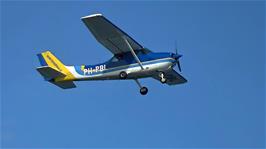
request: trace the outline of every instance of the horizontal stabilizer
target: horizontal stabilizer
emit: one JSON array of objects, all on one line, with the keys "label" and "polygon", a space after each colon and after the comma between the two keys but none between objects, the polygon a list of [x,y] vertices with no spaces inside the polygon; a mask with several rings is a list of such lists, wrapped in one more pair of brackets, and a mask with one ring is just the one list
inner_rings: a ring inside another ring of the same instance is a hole
[{"label": "horizontal stabilizer", "polygon": [[76,87],[76,86],[73,81],[66,81],[58,82],[50,81],[50,82],[59,87],[63,89],[77,88]]},{"label": "horizontal stabilizer", "polygon": [[39,67],[36,69],[46,80],[50,80],[57,77],[65,77],[66,75],[56,70],[51,67],[47,66],[42,66],[44,67]]}]

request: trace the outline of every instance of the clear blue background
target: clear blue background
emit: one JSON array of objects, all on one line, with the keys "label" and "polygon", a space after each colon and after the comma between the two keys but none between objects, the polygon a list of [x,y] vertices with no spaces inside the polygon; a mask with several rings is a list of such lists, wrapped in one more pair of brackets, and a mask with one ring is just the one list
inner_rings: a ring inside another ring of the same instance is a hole
[{"label": "clear blue background", "polygon": [[[265,146],[265,50],[265,2],[194,2],[79,2],[6,2],[1,2],[1,121],[1,135],[2,147],[31,147],[35,148],[44,147],[177,147],[245,147],[252,148]],[[187,84],[176,86],[163,85],[152,79],[141,79],[142,84],[150,88],[148,96],[140,96],[138,88],[134,81],[121,81],[77,82],[77,88],[72,90],[63,90],[43,80],[35,69],[39,64],[36,54],[48,49],[66,64],[95,64],[108,59],[113,55],[97,42],[79,18],[96,12],[100,12],[130,35],[141,44],[156,52],[173,52],[175,39],[180,53],[184,55],[181,59],[183,74],[188,80]]]}]

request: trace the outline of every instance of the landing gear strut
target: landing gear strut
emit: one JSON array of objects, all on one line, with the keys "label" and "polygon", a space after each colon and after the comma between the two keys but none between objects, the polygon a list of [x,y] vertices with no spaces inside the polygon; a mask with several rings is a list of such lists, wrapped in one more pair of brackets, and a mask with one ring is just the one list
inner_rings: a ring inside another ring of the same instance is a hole
[{"label": "landing gear strut", "polygon": [[167,82],[167,78],[166,80],[164,72],[159,72],[160,82],[164,84],[165,83]]},{"label": "landing gear strut", "polygon": [[143,88],[140,83],[136,78],[135,80],[136,82],[140,88],[140,91],[141,95],[146,95],[148,92],[148,88],[143,86]]}]

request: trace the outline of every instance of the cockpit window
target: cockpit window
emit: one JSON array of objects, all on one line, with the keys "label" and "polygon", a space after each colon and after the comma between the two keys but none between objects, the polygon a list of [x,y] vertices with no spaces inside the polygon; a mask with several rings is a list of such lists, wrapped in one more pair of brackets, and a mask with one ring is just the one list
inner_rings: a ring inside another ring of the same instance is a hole
[{"label": "cockpit window", "polygon": [[118,60],[122,60],[123,59],[123,55],[121,53],[120,55],[116,55],[116,57]]},{"label": "cockpit window", "polygon": [[144,48],[140,51],[142,51],[142,54],[147,54],[151,52],[148,48]]}]

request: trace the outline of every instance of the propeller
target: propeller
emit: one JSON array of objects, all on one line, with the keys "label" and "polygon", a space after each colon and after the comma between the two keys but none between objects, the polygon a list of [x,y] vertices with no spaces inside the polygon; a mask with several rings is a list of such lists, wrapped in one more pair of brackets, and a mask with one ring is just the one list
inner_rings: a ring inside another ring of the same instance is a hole
[{"label": "propeller", "polygon": [[176,42],[175,43],[175,57],[178,68],[181,73],[181,65],[179,59],[179,58],[183,56],[181,55],[179,55],[178,52]]}]

